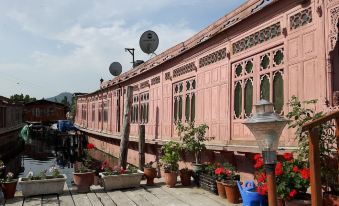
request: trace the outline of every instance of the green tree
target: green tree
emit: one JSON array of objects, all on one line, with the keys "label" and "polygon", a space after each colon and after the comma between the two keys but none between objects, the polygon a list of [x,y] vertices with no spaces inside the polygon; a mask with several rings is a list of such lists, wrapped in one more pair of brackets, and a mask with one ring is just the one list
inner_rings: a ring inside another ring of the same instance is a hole
[{"label": "green tree", "polygon": [[61,103],[68,107],[70,107],[70,105],[66,96],[64,96],[63,101],[62,99]]},{"label": "green tree", "polygon": [[73,118],[75,117],[76,111],[76,98],[73,94],[72,101],[70,107],[70,113]]},{"label": "green tree", "polygon": [[10,96],[10,99],[15,102],[20,102],[27,103],[31,102],[36,101],[36,98],[32,97],[30,97],[30,95],[25,94],[27,95],[19,94],[21,95],[17,94],[13,94],[15,95]]}]

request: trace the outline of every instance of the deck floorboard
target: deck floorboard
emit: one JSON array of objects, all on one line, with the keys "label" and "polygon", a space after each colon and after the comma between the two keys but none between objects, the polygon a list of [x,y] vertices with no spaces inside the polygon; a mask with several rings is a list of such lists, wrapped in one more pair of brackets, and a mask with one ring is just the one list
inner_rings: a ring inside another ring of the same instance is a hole
[{"label": "deck floorboard", "polygon": [[[91,191],[88,193],[78,193],[75,187],[69,187],[65,184],[63,193],[59,195],[45,195],[29,197],[24,198],[20,191],[16,192],[15,198],[6,201],[4,206],[192,206],[206,206],[204,205],[213,206],[236,206],[227,202],[227,200],[219,198],[219,197],[201,189],[193,186],[191,187],[184,187],[179,184],[174,188],[169,188],[160,180],[155,180],[156,184],[153,186],[146,186],[145,181],[142,181],[141,187],[120,190],[106,191],[100,186],[91,186]],[[243,205],[242,204],[238,204],[237,206]]]}]

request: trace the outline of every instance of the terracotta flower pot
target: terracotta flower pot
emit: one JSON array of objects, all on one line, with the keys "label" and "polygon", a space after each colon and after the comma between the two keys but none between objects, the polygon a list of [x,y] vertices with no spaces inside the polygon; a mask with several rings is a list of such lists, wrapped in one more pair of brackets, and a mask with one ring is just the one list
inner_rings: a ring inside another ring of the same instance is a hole
[{"label": "terracotta flower pot", "polygon": [[177,182],[177,172],[165,172],[164,175],[165,179],[165,183],[168,187],[172,188],[170,187],[174,187]]},{"label": "terracotta flower pot", "polygon": [[278,197],[278,206],[285,206],[285,201],[283,199],[279,199]]},{"label": "terracotta flower pot", "polygon": [[147,181],[146,185],[147,184],[149,186],[154,185],[154,179],[156,176],[156,169],[154,168],[144,168],[144,176],[146,177]]},{"label": "terracotta flower pot", "polygon": [[311,200],[303,200],[295,199],[293,200],[286,200],[285,203],[286,206],[311,206]]},{"label": "terracotta flower pot", "polygon": [[17,180],[13,180],[12,182],[4,183],[1,184],[1,187],[4,194],[5,199],[9,199],[14,198],[15,192],[16,192]]},{"label": "terracotta flower pot", "polygon": [[180,173],[180,177],[182,185],[186,186],[190,186],[191,185],[191,181],[192,171],[190,170],[181,170]]},{"label": "terracotta flower pot", "polygon": [[337,195],[332,194],[328,193],[324,193],[323,198],[323,205],[326,206],[339,206],[339,196]]},{"label": "terracotta flower pot", "polygon": [[223,184],[225,188],[227,199],[230,203],[234,204],[238,204],[239,202],[240,196],[240,192],[238,187],[235,182],[231,181],[233,182],[229,182],[223,183]]},{"label": "terracotta flower pot", "polygon": [[222,182],[216,181],[218,194],[219,196],[220,197],[224,199],[226,199],[226,193],[224,184]]},{"label": "terracotta flower pot", "polygon": [[94,176],[95,172],[93,170],[92,172],[80,173],[74,173],[74,182],[76,186],[77,184],[78,192],[82,193],[89,192],[90,190],[90,186],[94,184]]}]

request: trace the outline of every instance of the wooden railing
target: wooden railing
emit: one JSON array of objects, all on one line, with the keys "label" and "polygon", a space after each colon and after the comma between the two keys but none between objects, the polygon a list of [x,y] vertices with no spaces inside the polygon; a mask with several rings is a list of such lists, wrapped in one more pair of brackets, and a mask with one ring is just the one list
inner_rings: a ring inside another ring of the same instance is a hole
[{"label": "wooden railing", "polygon": [[[309,154],[310,174],[311,196],[312,206],[322,206],[322,198],[321,181],[320,158],[319,137],[318,126],[334,119],[335,121],[336,131],[335,131],[337,147],[337,154],[339,159],[339,146],[338,148],[339,142],[339,111],[335,111],[328,114],[323,117],[313,121],[309,122],[302,126],[302,131],[309,131],[309,138],[308,136],[309,143]],[[338,171],[339,169],[339,161],[338,163]]]}]

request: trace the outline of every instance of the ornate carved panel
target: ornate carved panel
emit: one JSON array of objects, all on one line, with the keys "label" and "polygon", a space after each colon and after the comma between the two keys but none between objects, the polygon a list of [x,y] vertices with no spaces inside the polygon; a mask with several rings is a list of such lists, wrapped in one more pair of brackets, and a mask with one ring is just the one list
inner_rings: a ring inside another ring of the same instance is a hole
[{"label": "ornate carved panel", "polygon": [[290,17],[290,29],[293,30],[308,24],[312,22],[312,11],[311,7],[310,7]]},{"label": "ornate carved panel", "polygon": [[151,85],[154,85],[160,83],[160,76],[158,76],[151,79]]},{"label": "ornate carved panel", "polygon": [[165,75],[165,80],[171,80],[171,73],[170,72],[166,72]]},{"label": "ornate carved panel", "polygon": [[337,27],[339,19],[339,6],[338,6],[331,9],[330,10],[329,16],[330,20],[329,31],[330,50],[333,50],[337,41],[338,33],[338,27]]},{"label": "ornate carved panel", "polygon": [[150,87],[149,81],[147,79],[147,81],[140,83],[140,89],[147,88],[145,87]]},{"label": "ornate carved panel", "polygon": [[174,78],[188,73],[194,71],[198,70],[197,69],[194,63],[195,62],[191,62],[191,63],[185,65],[173,70],[173,76]]},{"label": "ornate carved panel", "polygon": [[211,64],[217,62],[226,58],[226,48],[222,48],[224,49],[221,49],[210,54],[199,59],[199,66],[200,68]]},{"label": "ornate carved panel", "polygon": [[280,22],[277,23],[267,27],[244,38],[236,42],[232,45],[233,47],[233,53],[235,54],[243,51],[262,43],[270,40],[281,35],[281,27]]}]

